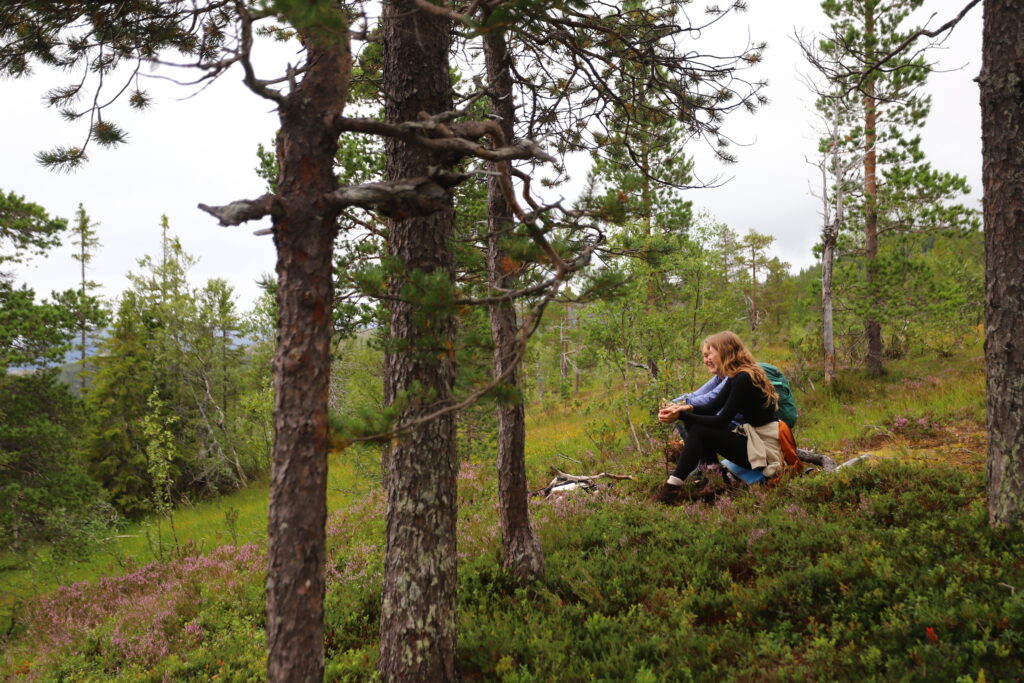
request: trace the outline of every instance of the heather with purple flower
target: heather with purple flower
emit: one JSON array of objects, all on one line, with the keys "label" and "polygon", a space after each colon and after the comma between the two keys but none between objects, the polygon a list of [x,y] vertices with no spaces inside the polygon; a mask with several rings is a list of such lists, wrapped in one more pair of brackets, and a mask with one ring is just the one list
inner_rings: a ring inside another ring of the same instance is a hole
[{"label": "heather with purple flower", "polygon": [[891,429],[894,434],[909,439],[926,439],[935,436],[938,432],[940,426],[925,416],[916,417],[908,415],[898,415],[891,419]]},{"label": "heather with purple flower", "polygon": [[[872,444],[879,457],[836,474],[788,477],[777,485],[727,490],[713,499],[656,507],[643,502],[663,473],[657,440],[639,439],[651,452],[635,455],[612,445],[596,454],[573,442],[588,438],[557,414],[539,423],[552,434],[547,442],[533,437],[528,484],[537,489],[549,482],[553,453],[569,454],[553,463],[580,475],[608,471],[635,477],[591,490],[529,498],[530,517],[545,552],[546,577],[524,588],[503,570],[495,463],[478,453],[458,466],[458,668],[463,680],[673,680],[720,671],[725,678],[827,680],[840,670],[864,679],[950,680],[983,669],[989,680],[1011,679],[1022,663],[1012,644],[1024,630],[1007,587],[1024,585],[1022,569],[1004,560],[1024,553],[1021,534],[992,531],[983,517],[983,451],[946,412],[902,402],[872,406],[870,417],[857,413],[858,405],[838,405],[834,414],[850,422],[850,436],[836,456]],[[227,498],[182,506],[176,514],[179,538],[193,538],[195,513],[202,512],[212,550],[199,552],[204,540],[177,545],[169,561],[132,566],[140,546],[117,553],[124,575],[71,583],[22,604],[14,633],[0,643],[0,679],[52,681],[259,681],[265,678],[265,488],[255,486]],[[377,669],[387,500],[373,472],[342,455],[333,457],[328,520],[324,646],[326,681],[372,681]],[[938,449],[929,446],[930,461],[901,454],[920,447],[915,434],[941,435],[968,467],[936,466]],[[218,545],[235,536],[257,543]],[[928,380],[913,391],[929,391]]]},{"label": "heather with purple flower", "polygon": [[26,606],[23,623],[33,635],[31,643],[20,643],[24,649],[9,656],[31,660],[31,668],[22,672],[28,681],[67,658],[85,654],[86,647],[90,657],[99,658],[115,671],[148,671],[175,652],[187,651],[201,643],[208,633],[203,619],[213,608],[251,615],[253,599],[261,600],[265,569],[264,551],[254,543],[239,547],[221,546],[206,554],[190,556],[164,563],[150,563],[122,576],[105,577],[96,582],[81,582],[60,588],[52,594],[35,599]]}]

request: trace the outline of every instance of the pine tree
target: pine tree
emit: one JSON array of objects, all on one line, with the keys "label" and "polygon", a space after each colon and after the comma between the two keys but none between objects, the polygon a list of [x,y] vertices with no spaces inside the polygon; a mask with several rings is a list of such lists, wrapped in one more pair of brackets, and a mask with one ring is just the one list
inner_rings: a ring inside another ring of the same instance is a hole
[{"label": "pine tree", "polygon": [[87,278],[87,268],[100,244],[96,231],[97,224],[91,221],[82,204],[79,204],[76,216],[76,222],[72,229],[73,243],[78,250],[71,255],[80,265],[80,281],[74,313],[77,321],[79,339],[77,347],[79,359],[79,396],[85,396],[88,376],[86,369],[86,359],[89,352],[88,336],[107,325],[107,315],[100,299],[92,294],[101,285]]},{"label": "pine tree", "polygon": [[[74,330],[72,317],[60,301],[70,297],[69,293],[55,296],[56,302],[36,301],[36,293],[25,286],[16,287],[11,275],[0,272],[0,370],[6,372],[9,367],[45,365],[60,361],[68,348]],[[67,220],[50,216],[43,207],[27,201],[21,196],[0,191],[0,263],[21,263],[60,244],[61,235],[67,228]]]},{"label": "pine tree", "polygon": [[851,123],[842,138],[849,148],[860,150],[863,160],[863,186],[861,196],[847,205],[847,229],[859,229],[860,235],[850,232],[840,242],[840,274],[847,282],[850,306],[863,321],[867,345],[866,362],[870,374],[879,375],[884,371],[882,326],[895,299],[887,292],[903,280],[905,261],[898,256],[899,250],[885,247],[889,234],[916,234],[938,230],[970,229],[978,224],[973,212],[953,202],[969,190],[963,177],[933,169],[922,152],[920,136],[913,133],[923,126],[930,108],[930,99],[919,92],[931,69],[922,55],[894,57],[883,70],[868,68],[907,39],[911,31],[903,26],[911,11],[921,6],[923,0],[891,5],[874,0],[825,0],[821,6],[832,23],[832,35],[820,45],[825,61],[832,60],[827,70],[844,97],[861,99],[863,120]]},{"label": "pine tree", "polygon": [[[55,558],[69,547],[80,547],[75,537],[84,537],[83,527],[103,516],[104,497],[82,464],[78,445],[83,419],[82,406],[50,366],[62,361],[79,324],[72,312],[75,292],[53,293],[53,301],[37,301],[34,290],[16,286],[11,276],[0,273],[0,536],[4,550],[20,550],[26,542],[40,541],[51,542]],[[23,262],[59,245],[67,221],[50,217],[46,210],[16,195],[0,193],[0,262]],[[9,373],[10,368],[20,365],[31,371],[21,374]]]},{"label": "pine tree", "polygon": [[86,442],[86,458],[93,476],[106,488],[115,507],[128,517],[137,517],[151,510],[152,488],[149,476],[142,422],[145,415],[147,398],[158,382],[159,368],[154,367],[150,347],[153,335],[153,322],[141,297],[134,290],[128,290],[120,297],[108,337],[101,343],[93,385],[87,396],[87,406],[91,424]]},{"label": "pine tree", "polygon": [[67,220],[49,216],[44,208],[36,204],[26,201],[24,197],[11,192],[6,194],[0,189],[0,264],[7,262],[19,263],[31,257],[40,255],[61,243],[61,235],[67,228]]},{"label": "pine tree", "polygon": [[[534,531],[527,502],[528,487],[525,464],[525,447],[526,439],[525,412],[520,393],[521,359],[516,357],[520,345],[518,321],[514,301],[504,300],[491,303],[488,311],[493,347],[492,373],[494,377],[504,377],[503,385],[509,389],[509,395],[497,407],[498,430],[497,461],[499,492],[499,521],[502,536],[503,564],[524,584],[542,577],[545,565],[542,548]],[[522,244],[515,245],[513,211],[502,185],[504,180],[496,174],[488,179],[486,257],[488,286],[492,292],[508,292],[522,280],[524,262],[516,260],[511,254],[522,250]],[[484,34],[484,54],[488,83],[494,94],[490,99],[491,113],[507,140],[515,136],[517,102],[513,99],[512,56],[505,31],[499,28]]]},{"label": "pine tree", "polygon": [[758,309],[757,300],[759,287],[758,272],[759,268],[764,272],[768,269],[769,261],[766,251],[775,240],[773,236],[756,232],[752,228],[739,242],[741,263],[750,270],[749,301],[749,311],[748,320],[751,333],[755,332],[759,326],[763,312]]},{"label": "pine tree", "polygon": [[979,82],[981,87],[984,195],[985,199],[985,311],[987,395],[989,443],[986,465],[989,522],[993,525],[1006,526],[1018,524],[1024,519],[1024,415],[1020,403],[1024,390],[1024,348],[1019,341],[1024,326],[1024,236],[1020,219],[1024,206],[1024,158],[1021,154],[1024,126],[1024,108],[1020,94],[1021,64],[1024,60],[1024,47],[1020,40],[1024,27],[1024,8],[1012,0],[986,0],[984,4],[983,61]]}]

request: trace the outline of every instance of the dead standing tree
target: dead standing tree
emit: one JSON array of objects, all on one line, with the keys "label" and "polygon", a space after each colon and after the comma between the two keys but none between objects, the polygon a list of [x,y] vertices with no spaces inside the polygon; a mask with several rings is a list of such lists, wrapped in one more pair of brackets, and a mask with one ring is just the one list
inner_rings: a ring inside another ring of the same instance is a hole
[{"label": "dead standing tree", "polygon": [[[817,168],[821,176],[820,194],[810,191],[822,201],[821,259],[823,372],[825,383],[830,384],[834,381],[836,373],[834,318],[833,272],[839,237],[843,229],[848,196],[856,192],[860,183],[856,173],[858,166],[863,165],[863,155],[858,152],[852,153],[842,144],[841,137],[844,125],[859,115],[859,104],[856,98],[846,97],[840,88],[820,85],[811,75],[801,79],[809,91],[816,96],[819,113],[819,132],[824,134],[819,143],[820,158],[815,162],[807,162]],[[810,64],[825,64],[827,60],[809,40],[802,36],[797,36],[796,41]]]},{"label": "dead standing tree", "polygon": [[[832,100],[831,118],[824,118],[827,136],[822,142],[822,157],[818,165],[822,176],[821,196],[823,225],[822,230],[822,310],[823,364],[825,383],[829,384],[836,378],[836,361],[834,331],[833,269],[838,239],[844,223],[846,196],[852,183],[850,175],[862,161],[861,157],[844,155],[839,140],[841,121],[843,111],[841,99],[837,97]],[[833,202],[829,202],[830,189]]]}]

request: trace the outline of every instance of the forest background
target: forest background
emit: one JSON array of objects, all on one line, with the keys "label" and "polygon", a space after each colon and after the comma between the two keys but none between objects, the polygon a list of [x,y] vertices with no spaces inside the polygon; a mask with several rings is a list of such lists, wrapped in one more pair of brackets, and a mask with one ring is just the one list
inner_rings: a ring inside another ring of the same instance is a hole
[{"label": "forest background", "polygon": [[[613,151],[598,155],[574,209],[595,218],[606,238],[596,259],[562,295],[551,298],[524,352],[518,393],[536,426],[578,430],[573,443],[551,440],[544,451],[530,450],[527,477],[536,484],[552,464],[631,472],[647,483],[662,433],[651,415],[658,401],[703,381],[699,343],[709,333],[729,327],[748,340],[759,357],[784,367],[804,406],[805,444],[831,450],[862,447],[883,436],[902,444],[936,438],[983,420],[978,361],[984,311],[982,234],[965,179],[931,168],[913,140],[927,113],[926,100],[895,99],[890,151],[880,151],[881,195],[871,196],[859,171],[837,174],[839,155],[863,168],[864,129],[855,97],[843,101],[842,132],[828,133],[831,100],[823,99],[819,162],[825,175],[819,222],[828,229],[838,187],[846,188],[845,220],[836,236],[833,337],[836,377],[823,357],[822,268],[816,264],[796,272],[771,252],[772,236],[734,228],[695,208],[689,194],[634,172]],[[181,533],[182,510],[265,485],[274,433],[270,362],[278,319],[274,277],[262,278],[260,298],[245,312],[225,280],[192,281],[195,261],[163,218],[156,253],[139,259],[119,297],[99,299],[87,268],[103,247],[85,206],[67,223],[14,193],[3,196],[5,213],[28,222],[5,224],[9,261],[40,257],[62,240],[74,246],[79,286],[42,302],[8,276],[4,283],[5,389],[3,397],[5,573],[13,577],[6,629],[15,646],[42,624],[57,603],[35,602],[34,593],[53,587],[24,575],[70,576],[120,535],[146,539],[144,549],[109,553],[115,565],[142,585],[165,570],[182,580],[202,563],[212,572],[259,571],[250,549],[197,552],[227,535],[237,547],[239,508],[228,505],[214,537]],[[382,504],[372,492],[382,481],[379,447],[350,442],[375,431],[388,413],[383,380],[388,341],[385,311],[370,295],[380,291],[379,242],[371,228],[339,255],[332,353],[331,422],[345,496],[343,516]],[[62,623],[70,660],[53,651],[4,660],[14,670],[116,671],[129,677],[177,670],[193,675],[222,668],[243,672],[254,655],[241,634],[261,631],[249,587],[218,608],[235,612],[225,618],[172,606],[156,631],[123,615],[75,635]],[[334,572],[359,577],[356,596],[335,583],[333,622],[326,649],[335,677],[358,677],[375,668],[367,625],[376,618],[374,554],[335,536]],[[499,435],[495,406],[516,397],[498,392],[458,412],[456,451],[462,479],[486,479],[478,467],[493,462]],[[486,195],[481,183],[460,189],[455,205],[459,284],[468,293],[478,286]],[[459,313],[455,339],[460,355],[455,387],[465,393],[486,384],[494,349],[483,307]],[[669,123],[651,119],[656,134],[632,142],[659,159],[660,180],[689,187],[697,168]],[[495,643],[501,638],[472,633],[460,667],[488,675],[546,671],[522,652],[497,654],[472,649],[474,636]],[[474,526],[460,552],[470,567],[459,590],[474,593],[473,580],[496,581],[482,563],[494,552],[494,518]],[[1016,637],[1019,616],[1011,608],[997,634],[969,640],[981,653],[948,666],[1009,667],[1006,640]],[[379,177],[384,161],[379,147],[343,146],[340,168],[357,181]],[[255,154],[259,177],[273,190],[280,169],[268,143]],[[884,469],[847,485],[887,491],[905,472]],[[897,654],[881,651],[856,661],[868,670],[898,671]],[[861,237],[873,207],[881,216],[883,235],[870,255]],[[925,483],[947,491],[979,485],[963,476],[944,471]],[[930,388],[949,389],[944,374],[967,387],[944,402],[934,403]],[[872,417],[840,418],[845,402],[871,402]],[[868,369],[872,323],[881,331],[880,367]],[[95,601],[94,589],[73,586],[52,599]],[[644,667],[592,658],[593,672],[623,666],[638,675]],[[590,603],[584,582],[571,585],[577,607]],[[926,652],[916,664],[924,674],[940,661]],[[860,497],[856,514],[883,515],[881,511]],[[907,390],[901,409],[878,396]],[[607,628],[586,613],[574,616],[594,630]],[[486,493],[469,480],[459,497]],[[746,530],[748,546],[761,538],[762,526]],[[809,505],[817,494],[812,486],[796,496]],[[184,591],[218,585],[207,576]],[[81,638],[104,643],[90,655]],[[793,649],[772,654],[780,661],[794,660]],[[530,315],[529,301],[517,304],[520,318]],[[646,662],[652,678],[666,671]],[[509,262],[534,256],[525,249]]]}]

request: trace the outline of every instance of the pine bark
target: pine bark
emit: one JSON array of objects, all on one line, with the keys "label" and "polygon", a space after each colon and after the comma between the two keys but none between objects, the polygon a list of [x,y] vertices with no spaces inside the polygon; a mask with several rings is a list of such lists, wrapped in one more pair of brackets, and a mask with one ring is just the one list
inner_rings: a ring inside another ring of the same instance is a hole
[{"label": "pine bark", "polygon": [[987,483],[989,520],[992,525],[1009,525],[1024,522],[1024,343],[1021,336],[1024,329],[1024,156],[1020,153],[1024,145],[1024,43],[1019,39],[1024,33],[1024,9],[1017,0],[987,0],[984,4],[983,53],[980,83],[982,118],[986,296],[985,345],[987,388],[988,434]]},{"label": "pine bark", "polygon": [[[79,397],[85,397],[86,391],[86,363],[87,335],[85,313],[80,308],[79,312],[80,344],[79,381]],[[82,242],[80,254],[81,260],[81,299],[80,306],[85,306],[87,293],[86,268],[86,255],[84,230],[81,238]]]},{"label": "pine bark", "polygon": [[[525,584],[542,577],[544,572],[543,552],[532,526],[527,500],[528,490],[525,462],[525,413],[521,400],[498,406],[498,452],[499,514],[503,548],[503,566]],[[491,108],[507,141],[513,138],[515,109],[512,98],[511,59],[503,31],[495,30],[485,35],[484,50],[489,87],[492,92]],[[488,273],[490,286],[498,291],[513,288],[515,268],[510,267],[506,253],[501,244],[502,237],[513,227],[511,207],[502,191],[499,178],[491,176],[488,187]],[[495,347],[492,366],[496,377],[508,371],[505,382],[510,387],[519,388],[519,367],[515,358],[518,330],[515,308],[511,300],[490,305],[489,311],[492,339]],[[564,344],[562,364],[566,361]]]},{"label": "pine bark", "polygon": [[[865,213],[865,238],[864,247],[867,264],[867,293],[871,301],[865,321],[865,330],[867,345],[866,365],[869,375],[877,377],[884,373],[881,325],[876,315],[877,296],[874,291],[878,285],[873,266],[878,252],[878,201],[876,144],[877,132],[877,112],[876,85],[873,76],[865,84],[865,156],[864,161]],[[869,2],[865,7],[865,39],[870,40],[875,34],[875,19],[872,7]],[[873,56],[869,55],[873,62]]]},{"label": "pine bark", "polygon": [[[840,111],[840,100],[836,97],[832,133],[832,163],[835,182],[835,203],[832,225],[826,225],[823,232],[822,269],[822,311],[824,380],[826,384],[832,384],[836,375],[836,362],[834,332],[833,268],[835,257],[835,248],[839,233],[843,224],[845,212],[845,169],[842,164],[839,141]],[[822,188],[823,197],[827,198],[827,186]]]},{"label": "pine bark", "polygon": [[822,263],[822,316],[824,380],[826,384],[830,384],[834,381],[836,374],[836,363],[834,337],[833,293],[832,285],[835,243],[834,235],[827,231],[823,240]]},{"label": "pine bark", "polygon": [[752,243],[751,248],[751,282],[750,307],[751,311],[750,318],[750,328],[752,333],[756,331],[758,324],[759,316],[756,303],[756,292],[757,280],[756,275],[757,253],[756,247]]},{"label": "pine bark", "polygon": [[275,437],[270,488],[267,595],[268,681],[321,681],[323,677],[323,619],[328,431],[327,410],[332,322],[332,250],[336,231],[336,213],[324,204],[324,197],[336,188],[334,161],[338,135],[326,122],[343,112],[351,56],[340,46],[324,47],[308,39],[309,69],[281,108],[278,150],[280,169],[278,191],[282,208],[274,218],[274,239],[277,250],[278,342],[273,361],[275,400]]},{"label": "pine bark", "polygon": [[[648,145],[644,144],[640,155],[641,183],[641,197],[643,216],[646,227],[646,234],[649,240],[653,237],[654,232],[653,207],[653,195],[651,185],[650,155]],[[653,274],[648,274],[646,285],[646,305],[648,314],[658,310],[657,296]],[[653,354],[648,355],[646,363],[652,380],[658,380],[660,372],[658,360]]]},{"label": "pine bark", "polygon": [[[454,414],[450,414],[412,427],[398,436],[385,455],[385,487],[387,496],[386,545],[381,621],[381,651],[378,669],[382,681],[455,681],[456,615],[456,462]],[[392,216],[388,226],[388,253],[400,266],[390,279],[389,348],[385,361],[385,398],[389,406],[402,399],[401,421],[415,420],[450,398],[455,376],[453,351],[454,319],[451,311],[430,305],[412,280],[418,274],[439,274],[442,282],[454,282],[453,257],[449,246],[455,222],[451,205],[428,216]],[[416,120],[420,113],[435,114],[452,109],[448,56],[451,26],[448,20],[419,10],[412,0],[392,0],[384,3],[382,19],[385,119],[393,123]],[[438,155],[389,138],[386,145],[387,158],[386,173],[389,180],[425,175],[431,166],[445,165]]]}]

